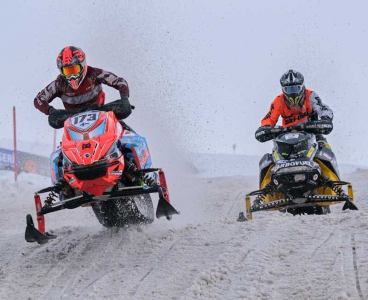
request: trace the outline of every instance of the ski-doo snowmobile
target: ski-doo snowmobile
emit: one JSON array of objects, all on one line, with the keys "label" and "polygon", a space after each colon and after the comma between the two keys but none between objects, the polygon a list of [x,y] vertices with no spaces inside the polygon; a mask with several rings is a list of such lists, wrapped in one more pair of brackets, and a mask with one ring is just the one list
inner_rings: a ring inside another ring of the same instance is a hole
[{"label": "ski-doo snowmobile", "polygon": [[[316,134],[329,134],[332,130],[332,122],[323,120],[316,120],[290,127],[273,127],[262,129],[264,132],[257,132],[255,136],[262,135],[261,143],[273,139],[274,146],[272,154],[265,154],[260,162],[260,177],[259,181],[260,189],[246,195],[246,217],[241,211],[238,221],[251,220],[253,212],[275,210],[297,214],[326,214],[330,212],[330,205],[344,202],[343,210],[348,209],[357,210],[353,193],[353,187],[349,182],[341,181],[335,156],[328,146],[321,146],[316,140]],[[251,195],[256,197],[252,204],[250,200]],[[341,186],[347,185],[347,194]]]},{"label": "ski-doo snowmobile", "polygon": [[[149,193],[158,193],[159,200],[156,212],[157,219],[163,216],[170,220],[172,215],[179,213],[170,203],[169,193],[164,173],[161,169],[153,168],[150,154],[145,138],[137,134],[127,126],[119,122],[112,111],[91,110],[74,114],[64,122],[64,132],[61,147],[51,155],[51,169],[53,185],[37,192],[34,197],[36,206],[38,229],[35,228],[31,214],[27,215],[27,223],[25,238],[27,242],[36,242],[43,244],[56,237],[45,231],[45,220],[44,215],[65,209],[72,209],[82,206],[91,206],[99,222],[106,227],[116,226],[121,227],[133,224],[150,223],[154,222],[154,207]],[[41,193],[49,193],[42,207],[40,196]]]}]

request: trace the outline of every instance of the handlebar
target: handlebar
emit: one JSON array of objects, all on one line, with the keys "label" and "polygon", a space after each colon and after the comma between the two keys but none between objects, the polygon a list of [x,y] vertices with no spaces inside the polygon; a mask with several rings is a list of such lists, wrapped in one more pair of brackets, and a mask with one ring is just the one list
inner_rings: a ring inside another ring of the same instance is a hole
[{"label": "handlebar", "polygon": [[294,131],[302,131],[315,134],[322,134],[326,135],[330,133],[333,129],[333,123],[329,120],[318,120],[314,121],[311,121],[293,126],[287,127],[278,126],[274,127],[269,127],[263,126],[258,129],[255,134],[256,139],[261,142],[265,142],[275,138],[281,134]]},{"label": "handlebar", "polygon": [[127,118],[135,107],[130,104],[128,97],[122,97],[122,98],[112,102],[105,104],[101,106],[95,105],[90,106],[72,110],[61,110],[53,109],[50,113],[48,120],[51,127],[58,129],[63,127],[66,120],[70,117],[76,114],[91,110],[108,111],[113,111],[117,119],[123,119]]}]

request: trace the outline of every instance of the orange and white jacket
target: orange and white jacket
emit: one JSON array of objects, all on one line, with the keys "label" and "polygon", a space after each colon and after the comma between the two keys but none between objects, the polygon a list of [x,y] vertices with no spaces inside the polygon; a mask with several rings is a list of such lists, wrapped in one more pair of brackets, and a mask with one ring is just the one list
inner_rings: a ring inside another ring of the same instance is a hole
[{"label": "orange and white jacket", "polygon": [[282,126],[285,127],[293,126],[300,123],[307,121],[310,115],[316,113],[320,118],[324,116],[329,117],[332,121],[333,117],[333,112],[327,105],[323,104],[317,93],[313,91],[306,89],[305,92],[306,93],[304,102],[302,107],[290,107],[286,104],[283,93],[275,98],[271,105],[270,110],[262,120],[261,122],[261,126],[267,126],[265,125],[275,126],[280,116],[283,118],[282,122]]}]

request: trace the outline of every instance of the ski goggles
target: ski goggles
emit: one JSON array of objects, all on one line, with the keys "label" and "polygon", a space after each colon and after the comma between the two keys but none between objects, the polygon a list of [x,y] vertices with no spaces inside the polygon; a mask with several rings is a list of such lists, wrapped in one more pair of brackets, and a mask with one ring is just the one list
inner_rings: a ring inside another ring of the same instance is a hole
[{"label": "ski goggles", "polygon": [[65,67],[62,68],[62,72],[64,76],[68,77],[72,76],[79,75],[81,71],[81,66],[78,64],[74,65]]},{"label": "ski goggles", "polygon": [[302,89],[302,85],[292,85],[290,86],[286,86],[282,87],[283,92],[287,94],[287,95],[294,94],[298,94],[300,93]]}]

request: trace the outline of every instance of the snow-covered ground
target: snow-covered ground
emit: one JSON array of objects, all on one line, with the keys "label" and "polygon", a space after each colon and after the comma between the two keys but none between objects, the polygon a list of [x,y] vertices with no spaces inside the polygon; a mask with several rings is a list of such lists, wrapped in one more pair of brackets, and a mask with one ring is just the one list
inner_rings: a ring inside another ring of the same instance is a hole
[{"label": "snow-covered ground", "polygon": [[24,241],[25,215],[34,211],[32,196],[34,191],[49,184],[49,179],[27,174],[21,175],[17,183],[12,183],[12,173],[0,172],[0,216],[0,299],[157,299],[368,299],[368,190],[366,182],[368,171],[358,170],[344,176],[344,180],[351,180],[354,184],[359,211],[341,211],[342,205],[333,206],[330,216],[293,216],[276,212],[255,214],[252,222],[236,223],[237,214],[243,209],[243,200],[245,192],[256,189],[258,179],[254,176],[235,176],[211,178],[195,177],[186,179],[178,201],[172,193],[173,203],[182,213],[170,222],[160,219],[150,226],[125,229],[106,229],[99,225],[90,208],[80,208],[75,210],[58,212],[46,216],[46,226],[59,237],[45,245],[29,244]]}]

